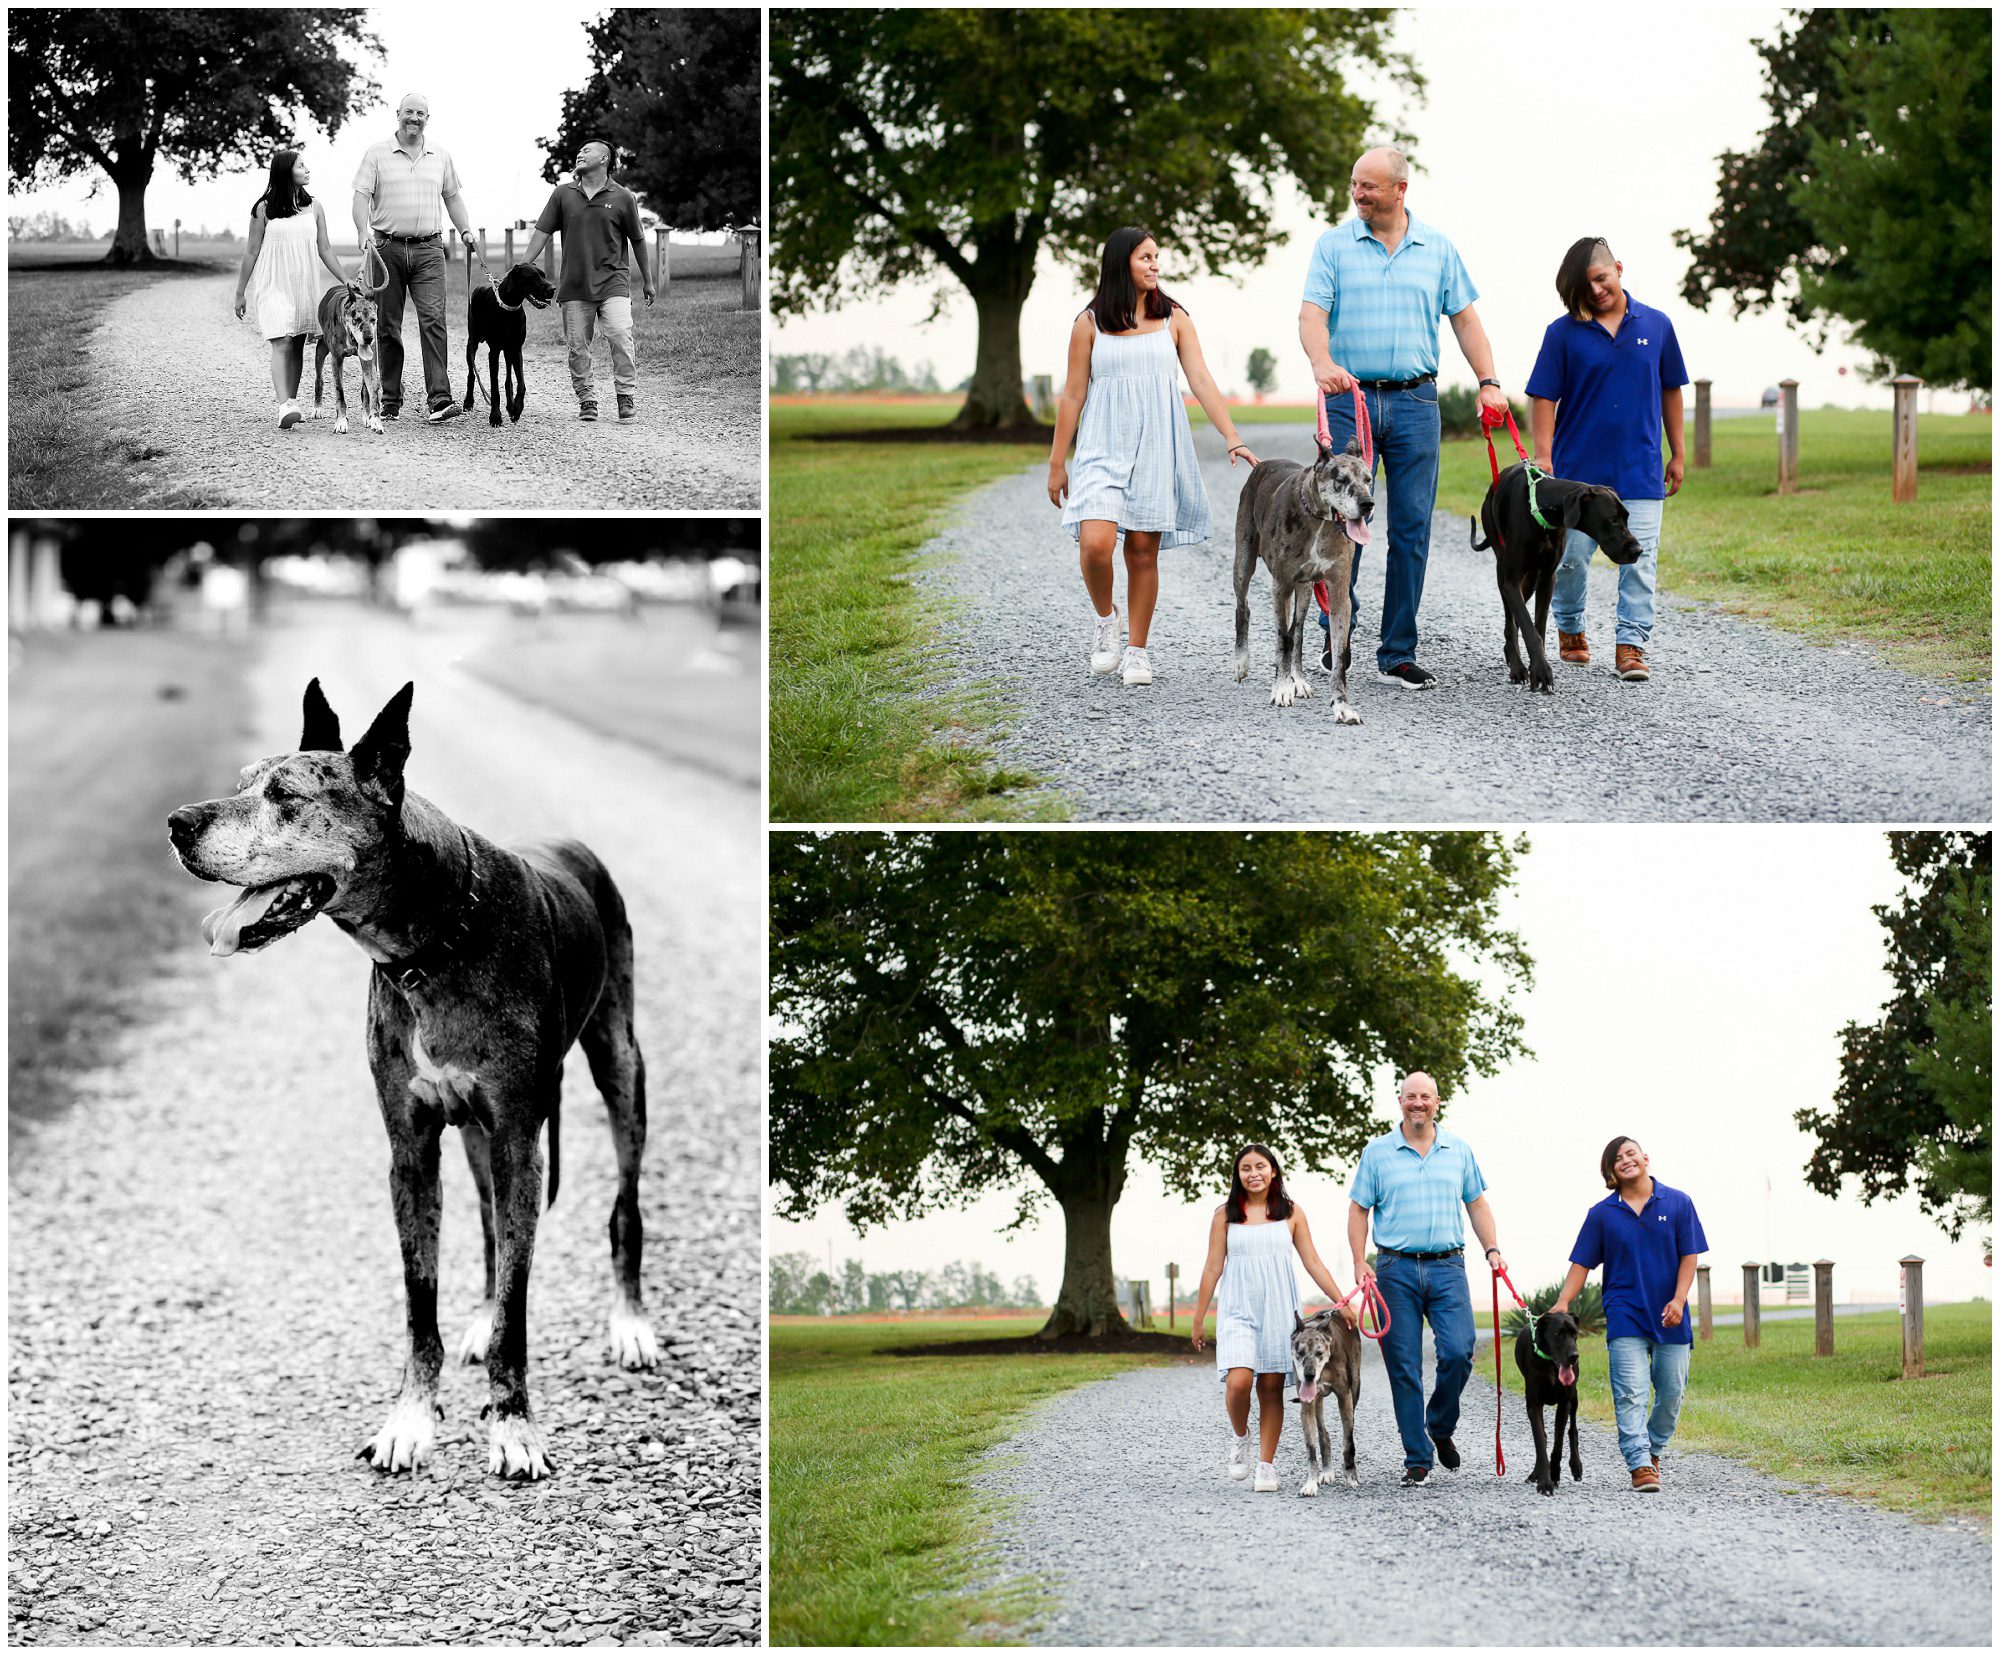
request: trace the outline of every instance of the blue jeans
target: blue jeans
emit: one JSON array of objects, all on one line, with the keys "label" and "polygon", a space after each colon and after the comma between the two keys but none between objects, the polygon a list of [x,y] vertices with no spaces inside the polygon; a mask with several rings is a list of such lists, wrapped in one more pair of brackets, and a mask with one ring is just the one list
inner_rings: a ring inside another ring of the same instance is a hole
[{"label": "blue jeans", "polygon": [[1686,1385],[1692,1345],[1659,1343],[1647,1337],[1624,1336],[1607,1339],[1608,1361],[1621,1452],[1630,1471],[1650,1463],[1650,1456],[1661,1453],[1673,1436]]},{"label": "blue jeans", "polygon": [[[1423,591],[1439,468],[1440,425],[1435,382],[1400,391],[1365,392],[1378,468],[1386,475],[1387,527],[1384,604],[1377,662],[1381,672],[1415,660],[1418,638],[1417,617]],[[1336,451],[1356,434],[1352,391],[1325,397],[1329,426]],[[1362,556],[1357,548],[1350,591],[1358,580]],[[1350,640],[1359,603],[1350,607]]]},{"label": "blue jeans", "polygon": [[399,412],[403,401],[403,322],[406,295],[416,310],[427,409],[436,409],[454,401],[447,358],[446,312],[447,296],[447,260],[441,241],[410,244],[384,238],[376,243],[387,271],[387,283],[378,296],[378,364],[384,414]]},{"label": "blue jeans", "polygon": [[[1430,1467],[1434,1455],[1430,1435],[1453,1437],[1459,1420],[1461,1394],[1473,1367],[1475,1328],[1463,1256],[1428,1262],[1382,1253],[1377,1266],[1377,1284],[1389,1311],[1390,1325],[1381,1345],[1407,1468]],[[1422,1392],[1422,1321],[1430,1321],[1435,1352],[1436,1385],[1427,1407]]]},{"label": "blue jeans", "polygon": [[[1638,562],[1618,567],[1616,643],[1644,647],[1649,643],[1655,614],[1657,552],[1662,529],[1664,500],[1626,501],[1631,532],[1645,552]],[[1554,583],[1552,610],[1559,631],[1583,632],[1589,564],[1597,544],[1577,529],[1569,531]]]}]

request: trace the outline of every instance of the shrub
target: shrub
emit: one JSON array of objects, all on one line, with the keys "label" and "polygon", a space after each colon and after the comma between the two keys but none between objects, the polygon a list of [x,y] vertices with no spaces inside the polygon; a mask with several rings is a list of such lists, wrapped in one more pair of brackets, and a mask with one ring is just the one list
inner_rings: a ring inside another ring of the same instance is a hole
[{"label": "shrub", "polygon": [[[1585,1284],[1572,1303],[1571,1312],[1577,1319],[1580,1333],[1584,1335],[1604,1334],[1605,1322],[1601,1286],[1593,1281]],[[1538,1316],[1549,1308],[1560,1294],[1560,1282],[1542,1287],[1529,1295],[1529,1307]],[[1526,1322],[1526,1316],[1517,1308],[1507,1312],[1503,1320],[1503,1328],[1508,1335],[1515,1335]]]}]

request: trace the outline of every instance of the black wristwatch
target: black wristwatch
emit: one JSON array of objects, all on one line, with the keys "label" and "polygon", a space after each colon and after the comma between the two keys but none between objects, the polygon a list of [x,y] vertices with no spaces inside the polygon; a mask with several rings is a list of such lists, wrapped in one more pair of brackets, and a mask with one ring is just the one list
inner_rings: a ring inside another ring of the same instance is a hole
[{"label": "black wristwatch", "polygon": [[1497,379],[1487,378],[1482,378],[1477,382],[1481,387],[1485,387],[1489,386],[1497,389],[1502,388],[1501,384]]},{"label": "black wristwatch", "polygon": [[1489,1258],[1494,1254],[1500,1251],[1497,1247],[1490,1247],[1485,1250],[1484,1257]]}]

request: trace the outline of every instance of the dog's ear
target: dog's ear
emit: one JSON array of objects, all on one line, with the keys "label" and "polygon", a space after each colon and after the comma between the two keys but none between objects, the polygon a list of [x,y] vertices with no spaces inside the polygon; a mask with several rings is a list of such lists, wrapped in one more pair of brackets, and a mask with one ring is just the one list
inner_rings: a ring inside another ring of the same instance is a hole
[{"label": "dog's ear", "polygon": [[1294,1336],[1302,1331],[1306,1325],[1304,1320],[1295,1307],[1294,1320]]},{"label": "dog's ear", "polygon": [[1345,455],[1359,458],[1364,456],[1364,450],[1358,434],[1351,437],[1343,452]]},{"label": "dog's ear", "polygon": [[404,793],[403,774],[410,749],[408,722],[413,696],[414,683],[406,683],[381,711],[351,753],[357,780],[392,809],[400,808]]},{"label": "dog's ear", "polygon": [[1588,487],[1577,487],[1570,492],[1563,502],[1560,517],[1562,527],[1566,530],[1575,529],[1578,525],[1584,504],[1591,491]]},{"label": "dog's ear", "polygon": [[304,696],[302,733],[298,745],[298,751],[324,751],[339,752],[343,750],[338,719],[323,694],[319,680],[315,678],[309,682]]},{"label": "dog's ear", "polygon": [[1319,440],[1316,433],[1315,438],[1317,453],[1317,462],[1325,462],[1334,452],[1329,443]]}]

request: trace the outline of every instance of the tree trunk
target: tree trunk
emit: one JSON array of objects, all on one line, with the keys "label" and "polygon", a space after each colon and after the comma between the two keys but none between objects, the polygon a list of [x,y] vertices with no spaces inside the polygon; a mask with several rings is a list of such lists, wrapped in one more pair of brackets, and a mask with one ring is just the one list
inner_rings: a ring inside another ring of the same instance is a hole
[{"label": "tree trunk", "polygon": [[152,169],[149,161],[121,168],[114,178],[119,196],[119,213],[117,229],[106,262],[115,266],[161,262],[148,244],[144,200]]},{"label": "tree trunk", "polygon": [[1000,289],[974,293],[979,323],[975,370],[965,404],[952,423],[954,429],[1023,429],[1024,433],[1046,432],[1025,400],[1021,363],[1020,316],[1032,278],[1031,268],[1026,282],[1006,282]]},{"label": "tree trunk", "polygon": [[1061,1202],[1065,1218],[1065,1253],[1063,1282],[1049,1320],[1037,1336],[1046,1339],[1075,1334],[1096,1337],[1128,1330],[1119,1306],[1112,1266],[1110,1227],[1115,1198],[1092,1195],[1068,1198]]}]

